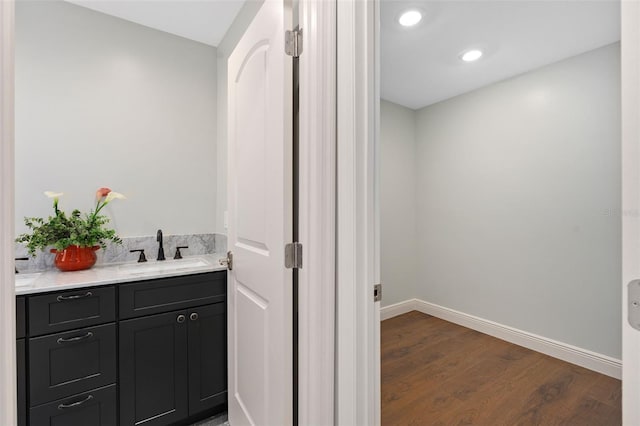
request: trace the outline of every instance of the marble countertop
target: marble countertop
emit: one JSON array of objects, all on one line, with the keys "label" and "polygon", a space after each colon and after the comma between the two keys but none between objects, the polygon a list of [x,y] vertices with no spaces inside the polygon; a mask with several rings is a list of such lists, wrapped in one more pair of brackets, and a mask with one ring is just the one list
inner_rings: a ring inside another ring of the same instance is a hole
[{"label": "marble countertop", "polygon": [[22,295],[40,293],[78,288],[130,282],[209,272],[226,270],[226,266],[219,265],[219,260],[225,258],[225,254],[219,253],[207,254],[209,255],[186,256],[180,260],[168,259],[162,262],[151,260],[145,263],[132,263],[108,264],[97,266],[87,270],[70,272],[63,272],[56,270],[50,270],[39,273],[16,274],[16,295]]}]

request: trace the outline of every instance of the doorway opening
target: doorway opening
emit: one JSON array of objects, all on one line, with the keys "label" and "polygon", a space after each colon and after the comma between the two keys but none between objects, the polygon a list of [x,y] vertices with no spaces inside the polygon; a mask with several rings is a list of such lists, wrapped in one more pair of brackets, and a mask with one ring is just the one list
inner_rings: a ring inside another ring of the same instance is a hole
[{"label": "doorway opening", "polygon": [[478,424],[546,420],[620,423],[621,333],[621,157],[620,2],[409,2],[381,1],[381,74],[380,139],[381,271],[385,294],[382,311],[382,424],[420,419],[448,423],[465,419]]}]

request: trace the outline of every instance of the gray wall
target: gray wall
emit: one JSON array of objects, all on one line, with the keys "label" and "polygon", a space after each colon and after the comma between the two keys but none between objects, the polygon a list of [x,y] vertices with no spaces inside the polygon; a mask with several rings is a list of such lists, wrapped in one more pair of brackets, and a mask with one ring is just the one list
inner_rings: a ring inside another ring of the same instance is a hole
[{"label": "gray wall", "polygon": [[159,227],[172,234],[206,233],[215,231],[216,215],[216,49],[211,47],[64,2],[63,1],[21,1],[16,4],[16,198],[17,231],[22,232],[22,216],[46,216],[52,213],[50,201],[41,194],[46,190],[65,192],[60,206],[67,209],[91,209],[97,187],[107,186],[126,195],[129,199],[115,202],[108,208],[116,229],[122,236],[152,235]]},{"label": "gray wall", "polygon": [[[418,257],[417,280],[413,297],[617,358],[621,356],[621,312],[620,139],[620,61],[619,44],[614,44],[545,67],[520,76],[416,111],[416,182]],[[382,221],[396,222],[396,218],[383,216]],[[383,257],[383,271],[389,268]]]},{"label": "gray wall", "polygon": [[382,202],[380,206],[381,222],[381,279],[384,284],[382,304],[385,306],[416,297],[417,269],[416,175],[415,146],[416,136],[415,132],[416,120],[415,111],[387,101],[382,100],[380,104],[380,130],[381,134],[380,161],[380,195]]}]

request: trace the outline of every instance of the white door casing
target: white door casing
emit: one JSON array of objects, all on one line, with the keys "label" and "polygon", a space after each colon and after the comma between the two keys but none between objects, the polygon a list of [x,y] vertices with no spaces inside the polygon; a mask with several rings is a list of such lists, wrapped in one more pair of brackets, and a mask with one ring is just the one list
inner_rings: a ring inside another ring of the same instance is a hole
[{"label": "white door casing", "polygon": [[16,388],[15,321],[14,261],[14,163],[14,4],[13,0],[2,0],[0,4],[0,317],[1,321],[0,338],[0,425],[12,425],[16,423]]},{"label": "white door casing", "polygon": [[377,62],[379,48],[377,42],[378,20],[378,1],[338,0],[337,5],[337,220],[336,307],[336,370],[335,425],[380,425],[379,303],[374,303],[373,288],[379,279],[377,159],[377,133],[378,71]]},{"label": "white door casing", "polygon": [[228,247],[233,253],[233,269],[228,274],[228,342],[229,420],[232,425],[287,425],[292,423],[292,272],[284,267],[284,246],[292,239],[292,61],[284,52],[285,23],[291,23],[291,10],[276,0],[266,0],[230,56],[228,63],[228,132],[229,136],[228,159],[228,204],[229,216]]},{"label": "white door casing", "polygon": [[299,60],[300,67],[299,88],[300,145],[299,186],[299,241],[304,245],[304,266],[298,272],[299,306],[299,386],[298,390],[299,406],[298,424],[303,425],[334,425],[335,283],[336,151],[336,0],[299,0],[301,27],[304,35],[303,50]]},{"label": "white door casing", "polygon": [[627,320],[628,310],[627,284],[634,279],[640,279],[640,101],[640,3],[636,0],[630,1],[624,0],[622,4],[621,64],[622,72],[622,223],[623,260],[622,264],[623,272],[622,310],[623,352],[623,424],[630,426],[640,425],[640,331],[633,329]]}]

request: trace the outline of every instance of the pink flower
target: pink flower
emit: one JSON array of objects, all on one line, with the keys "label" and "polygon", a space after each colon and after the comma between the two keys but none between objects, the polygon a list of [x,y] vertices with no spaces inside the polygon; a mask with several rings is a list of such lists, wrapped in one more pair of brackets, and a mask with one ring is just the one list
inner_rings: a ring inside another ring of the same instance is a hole
[{"label": "pink flower", "polygon": [[102,187],[103,188],[99,188],[96,192],[96,198],[99,200],[108,195],[111,191],[111,189],[110,188]]}]

